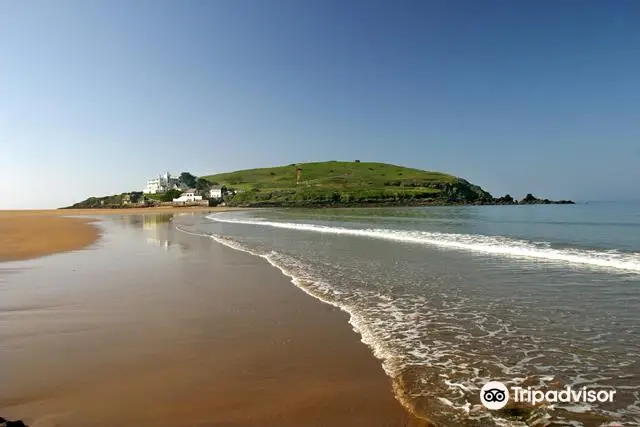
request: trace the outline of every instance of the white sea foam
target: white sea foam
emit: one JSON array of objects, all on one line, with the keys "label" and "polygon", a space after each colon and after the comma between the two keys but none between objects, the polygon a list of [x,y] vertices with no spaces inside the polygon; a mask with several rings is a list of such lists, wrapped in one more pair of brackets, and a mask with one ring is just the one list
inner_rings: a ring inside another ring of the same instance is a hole
[{"label": "white sea foam", "polygon": [[385,229],[359,229],[303,223],[279,222],[260,219],[229,218],[218,215],[209,215],[208,219],[219,222],[250,225],[338,235],[345,235],[394,241],[407,243],[427,245],[443,248],[476,252],[480,253],[518,258],[534,259],[542,261],[566,263],[591,267],[596,267],[625,272],[633,272],[640,273],[640,253],[625,253],[614,251],[603,251],[580,249],[555,249],[544,245],[498,236],[493,236],[416,231]]}]

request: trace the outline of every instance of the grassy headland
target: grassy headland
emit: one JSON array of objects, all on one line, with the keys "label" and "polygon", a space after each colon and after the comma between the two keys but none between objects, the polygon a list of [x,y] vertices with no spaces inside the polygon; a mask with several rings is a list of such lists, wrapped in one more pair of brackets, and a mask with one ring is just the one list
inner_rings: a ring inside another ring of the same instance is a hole
[{"label": "grassy headland", "polygon": [[[193,178],[191,183],[183,182],[185,188],[191,188],[194,181],[196,190],[211,207],[223,203],[227,206],[250,207],[280,206],[285,207],[361,206],[390,205],[405,206],[422,205],[469,204],[495,205],[573,203],[565,200],[557,201],[536,198],[531,193],[518,202],[508,194],[497,199],[482,188],[456,176],[439,172],[427,171],[382,163],[356,161],[352,162],[327,161],[266,168],[251,169],[198,177],[186,172],[180,174]],[[100,197],[91,197],[65,209],[112,209],[160,206],[172,207],[172,200],[180,195],[183,190],[171,189],[160,194],[144,194],[138,191]],[[223,196],[209,197],[210,188],[219,188]]]},{"label": "grassy headland", "polygon": [[311,163],[293,164],[286,166],[245,170],[202,177],[211,182],[215,182],[235,191],[235,195],[228,200],[229,205],[246,206],[275,206],[390,204],[443,203],[448,202],[470,203],[488,201],[492,200],[492,196],[481,188],[463,179],[444,173],[428,171],[381,163],[328,161]]}]

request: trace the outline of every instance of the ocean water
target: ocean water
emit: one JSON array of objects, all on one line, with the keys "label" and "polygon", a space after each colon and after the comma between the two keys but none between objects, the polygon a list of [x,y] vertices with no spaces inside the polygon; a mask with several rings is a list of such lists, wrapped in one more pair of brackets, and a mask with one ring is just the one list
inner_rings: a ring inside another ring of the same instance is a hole
[{"label": "ocean water", "polygon": [[[348,312],[355,331],[360,334],[390,377],[397,397],[410,411],[445,426],[537,425],[640,426],[640,204],[593,203],[576,205],[490,206],[295,210],[276,209],[213,214],[206,217],[177,217],[178,230],[208,236],[223,244],[261,256],[291,277],[294,284],[313,296]],[[489,411],[480,404],[479,390],[489,379],[547,391],[566,387],[617,390],[613,403],[508,406],[509,410]]]}]

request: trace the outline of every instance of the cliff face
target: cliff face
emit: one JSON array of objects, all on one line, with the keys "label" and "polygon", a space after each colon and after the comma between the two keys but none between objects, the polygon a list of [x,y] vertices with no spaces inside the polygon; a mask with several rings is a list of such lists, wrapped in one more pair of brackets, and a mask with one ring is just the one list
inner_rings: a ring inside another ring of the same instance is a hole
[{"label": "cliff face", "polygon": [[455,184],[445,184],[441,189],[443,194],[448,200],[472,203],[475,202],[488,202],[493,199],[492,195],[484,190],[479,186],[472,184],[464,179],[460,179]]}]

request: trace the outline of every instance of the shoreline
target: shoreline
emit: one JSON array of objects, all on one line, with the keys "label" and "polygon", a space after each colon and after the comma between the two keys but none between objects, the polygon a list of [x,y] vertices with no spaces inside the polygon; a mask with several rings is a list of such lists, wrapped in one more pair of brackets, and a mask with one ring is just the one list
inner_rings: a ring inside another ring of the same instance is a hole
[{"label": "shoreline", "polygon": [[[0,311],[6,326],[0,335],[10,351],[0,353],[0,363],[10,368],[2,374],[2,381],[13,386],[0,391],[0,416],[43,427],[62,425],[66,427],[125,425],[201,425],[297,427],[304,426],[366,427],[424,426],[395,399],[391,382],[370,350],[350,328],[348,314],[311,297],[289,282],[289,278],[255,256],[226,247],[212,239],[178,233],[170,222],[158,222],[153,229],[143,227],[142,218],[104,219],[105,232],[110,236],[104,244],[86,251],[30,261],[45,268],[23,268],[18,274],[4,275],[5,285],[0,291]],[[47,298],[47,311],[32,305],[40,293]],[[145,271],[145,281],[135,280],[137,270]],[[9,292],[13,298],[2,298],[2,292]],[[82,352],[67,351],[80,345]]]},{"label": "shoreline", "polygon": [[245,248],[235,246],[211,236],[207,236],[189,232],[176,227],[179,231],[196,236],[209,237],[218,243],[233,250],[247,254],[266,261],[269,265],[277,270],[291,282],[295,287],[321,304],[329,306],[340,311],[347,319],[347,323],[351,326],[354,333],[360,337],[360,342],[366,346],[370,351],[372,356],[380,363],[380,367],[387,377],[388,377],[392,392],[395,398],[408,414],[409,420],[403,427],[438,427],[428,419],[422,417],[417,414],[415,406],[411,403],[411,399],[402,392],[400,384],[403,380],[403,376],[394,377],[387,369],[384,358],[381,355],[377,354],[378,350],[373,344],[374,340],[363,323],[354,312],[350,311],[345,307],[341,305],[331,301],[303,286],[300,279],[294,275],[267,255],[262,255]]}]

